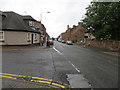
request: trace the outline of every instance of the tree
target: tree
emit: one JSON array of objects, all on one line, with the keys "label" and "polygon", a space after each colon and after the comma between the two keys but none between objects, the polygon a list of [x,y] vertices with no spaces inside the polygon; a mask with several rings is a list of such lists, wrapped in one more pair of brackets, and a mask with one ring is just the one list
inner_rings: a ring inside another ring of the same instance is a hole
[{"label": "tree", "polygon": [[86,7],[87,11],[85,15],[87,16],[83,19],[83,26],[97,38],[95,39],[102,39],[100,38],[105,39],[120,40],[120,36],[119,38],[120,32],[120,27],[119,29],[120,21],[120,3],[116,2],[101,2],[103,3],[99,2],[92,2],[91,5],[90,4],[87,8]]},{"label": "tree", "polygon": [[52,40],[55,40],[54,36],[53,38],[52,36]]}]

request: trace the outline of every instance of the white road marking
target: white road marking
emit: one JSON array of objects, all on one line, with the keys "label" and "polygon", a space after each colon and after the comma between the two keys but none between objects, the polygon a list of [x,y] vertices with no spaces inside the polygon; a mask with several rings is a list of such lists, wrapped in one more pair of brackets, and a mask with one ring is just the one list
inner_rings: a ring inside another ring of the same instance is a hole
[{"label": "white road marking", "polygon": [[76,71],[80,73],[80,70],[79,69],[75,67],[75,65],[70,62],[72,61],[68,61],[76,70]]},{"label": "white road marking", "polygon": [[59,54],[64,55],[54,47],[52,48],[59,53]]},{"label": "white road marking", "polygon": [[76,67],[72,64],[72,65],[74,68]]},{"label": "white road marking", "polygon": [[76,67],[75,69],[80,73],[80,69],[79,71]]},{"label": "white road marking", "polygon": [[[75,65],[70,62],[72,61],[68,61],[75,69],[76,71],[80,73],[80,70],[79,69],[75,67]],[[60,55],[64,55],[54,47],[52,48],[59,53]]]}]

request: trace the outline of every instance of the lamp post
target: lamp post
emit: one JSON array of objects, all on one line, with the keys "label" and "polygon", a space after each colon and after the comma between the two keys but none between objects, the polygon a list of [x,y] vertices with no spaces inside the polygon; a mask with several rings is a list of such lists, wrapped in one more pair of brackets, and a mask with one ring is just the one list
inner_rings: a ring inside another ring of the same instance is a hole
[{"label": "lamp post", "polygon": [[[40,21],[42,25],[42,14],[45,13],[51,13],[49,11],[47,12],[41,12],[40,15]],[[47,44],[47,40],[46,29],[45,32],[45,36],[44,34],[45,38],[44,36],[45,40],[45,45],[46,43]],[[47,45],[46,45],[46,46],[47,46]]]},{"label": "lamp post", "polygon": [[45,13],[51,13],[49,11],[47,12],[41,12],[40,17],[40,22],[42,22],[42,14]]}]

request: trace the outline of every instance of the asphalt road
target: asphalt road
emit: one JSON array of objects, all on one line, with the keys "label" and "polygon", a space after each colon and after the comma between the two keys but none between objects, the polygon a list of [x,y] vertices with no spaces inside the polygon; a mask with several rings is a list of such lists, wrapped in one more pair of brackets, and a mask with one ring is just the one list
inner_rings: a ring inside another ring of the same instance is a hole
[{"label": "asphalt road", "polygon": [[75,45],[71,45],[71,46],[64,44],[60,43],[56,42],[58,43],[55,43],[55,46],[58,51],[59,49],[59,52],[61,52],[63,56],[67,58],[67,60],[71,62],[71,64],[73,64],[84,76],[92,85],[95,88],[113,88],[118,87],[118,57],[113,56],[105,54],[103,53],[108,51],[106,50],[94,48],[84,47],[80,46],[82,47]]},{"label": "asphalt road", "polygon": [[[89,81],[93,88],[117,88],[118,86],[118,57],[114,56],[112,56],[102,53],[105,51],[103,50],[85,47],[81,47],[76,45],[68,45],[57,42],[55,42],[54,46],[50,48],[41,48],[40,46],[28,47],[7,47],[3,48],[2,53],[2,72],[4,73],[18,75],[30,76],[34,77],[38,77],[46,79],[51,79],[55,82],[58,82],[63,83],[64,86],[69,84],[66,78],[66,74],[81,74]],[[31,82],[28,81],[26,82],[15,79],[15,80],[8,78],[3,78],[3,88],[27,88],[53,88],[53,85],[49,85],[41,83]]]}]

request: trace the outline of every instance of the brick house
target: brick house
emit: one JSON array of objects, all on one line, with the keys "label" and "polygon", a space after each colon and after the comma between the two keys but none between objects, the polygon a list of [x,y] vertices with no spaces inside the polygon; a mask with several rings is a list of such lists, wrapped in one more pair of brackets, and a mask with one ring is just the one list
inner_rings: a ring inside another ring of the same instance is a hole
[{"label": "brick house", "polygon": [[60,35],[62,40],[66,40],[64,41],[70,40],[76,43],[77,42],[82,41],[80,40],[84,41],[85,30],[82,26],[80,22],[79,22],[77,26],[73,25],[73,26],[71,29],[68,24],[67,28],[66,32],[65,32]]}]

